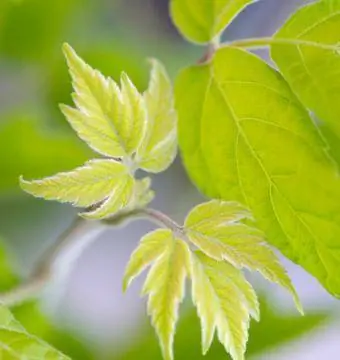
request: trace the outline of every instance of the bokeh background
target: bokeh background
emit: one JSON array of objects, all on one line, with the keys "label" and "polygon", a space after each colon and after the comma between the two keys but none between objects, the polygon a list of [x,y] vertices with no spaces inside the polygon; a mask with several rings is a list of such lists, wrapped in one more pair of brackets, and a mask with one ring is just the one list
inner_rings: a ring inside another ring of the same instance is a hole
[{"label": "bokeh background", "polygon": [[[58,103],[70,103],[71,84],[60,48],[63,42],[68,41],[86,61],[106,74],[118,79],[120,71],[126,71],[141,91],[146,88],[148,77],[147,57],[158,57],[165,65],[173,78],[181,67],[194,63],[201,56],[203,49],[185,43],[171,24],[167,0],[0,0],[0,273],[0,291],[8,290],[27,277],[42,254],[75,218],[76,212],[68,206],[36,200],[22,193],[18,186],[18,176],[24,174],[26,178],[37,178],[80,165],[93,154],[73,133],[58,109]],[[140,220],[128,227],[106,231],[87,246],[71,267],[67,267],[67,254],[59,262],[56,275],[40,299],[15,307],[14,312],[28,330],[42,337],[76,360],[98,360],[161,359],[156,339],[145,315],[145,300],[139,298],[141,280],[136,282],[126,294],[121,293],[121,280],[126,262],[141,236],[153,226]],[[247,357],[258,359],[331,360],[340,358],[340,304],[326,293],[316,281],[297,266],[283,259],[305,306],[307,316],[301,317],[295,310],[289,296],[276,287],[266,284],[256,277],[251,278],[261,295],[262,320],[259,324],[252,323]],[[263,0],[246,9],[228,29],[223,36],[226,41],[236,38],[270,35],[303,0]],[[154,186],[158,194],[153,206],[164,211],[176,219],[182,220],[188,210],[202,198],[187,178],[178,158],[174,165],[164,173],[154,177]],[[182,307],[175,348],[177,360],[192,358],[201,359],[199,322],[190,302],[186,301]],[[340,159],[340,141],[328,129],[324,129],[329,140],[334,157]],[[205,359],[228,359],[221,345],[216,342]]]}]

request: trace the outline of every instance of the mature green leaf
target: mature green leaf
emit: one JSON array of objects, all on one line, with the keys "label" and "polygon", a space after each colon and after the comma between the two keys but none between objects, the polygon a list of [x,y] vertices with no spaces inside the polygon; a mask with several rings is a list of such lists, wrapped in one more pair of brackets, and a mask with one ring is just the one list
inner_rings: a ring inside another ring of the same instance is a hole
[{"label": "mature green leaf", "polygon": [[95,210],[81,214],[85,217],[90,218],[103,218],[113,214],[129,204],[133,195],[134,187],[134,180],[128,173],[126,166],[120,162],[102,159],[104,160],[92,160],[86,163],[85,166],[78,168],[70,172],[60,173],[54,176],[48,177],[41,180],[26,181],[21,178],[21,186],[23,190],[37,197],[41,197],[48,200],[57,200],[61,202],[72,202],[75,206],[86,207],[94,205],[102,201],[104,202]]},{"label": "mature green leaf", "polygon": [[250,217],[248,211],[240,205],[233,203],[214,200],[198,205],[189,214],[185,222],[185,231],[190,241],[208,256],[218,261],[226,260],[237,268],[245,267],[254,271],[258,271],[268,280],[278,284],[288,290],[294,298],[297,307],[302,313],[302,308],[294,288],[289,278],[274,252],[269,248],[265,242],[263,234],[258,230],[243,223],[240,221]]},{"label": "mature green leaf", "polygon": [[137,148],[144,134],[146,123],[146,110],[143,97],[138,92],[125,73],[121,76],[121,91],[117,84],[110,78],[106,78],[98,71],[93,69],[81,59],[68,44],[63,47],[73,81],[73,85],[75,92],[73,95],[74,101],[79,111],[70,109],[66,107],[62,108],[68,120],[80,137],[90,145],[95,150],[104,155],[114,157],[118,157],[132,154]]},{"label": "mature green leaf", "polygon": [[286,39],[288,44],[273,44],[271,54],[282,73],[305,106],[313,110],[320,119],[328,123],[340,136],[340,75],[340,2],[332,0],[320,0],[299,9],[276,34],[275,39]]},{"label": "mature green leaf", "polygon": [[192,293],[193,301],[197,308],[198,314],[201,320],[203,355],[209,350],[216,328],[219,340],[234,360],[244,359],[244,355],[248,336],[248,330],[251,311],[257,319],[259,316],[259,307],[254,289],[251,286],[244,278],[242,272],[226,262],[218,262],[206,256],[201,252],[197,252],[192,258]]},{"label": "mature green leaf", "polygon": [[185,279],[190,267],[190,251],[186,243],[179,239],[175,238],[171,230],[157,230],[144,236],[131,258],[126,270],[122,287],[126,288],[132,280],[142,272],[146,267],[152,265],[147,277],[142,292],[149,295],[148,302],[148,313],[151,317],[152,323],[158,335],[164,359],[167,360],[173,359],[173,343],[178,313],[179,304],[184,296],[184,291]]},{"label": "mature green leaf", "polygon": [[20,323],[16,321],[11,313],[4,306],[0,305],[0,357],[3,359],[14,360],[21,359],[34,360],[38,359],[65,360],[70,359],[41,340],[27,333]]},{"label": "mature green leaf", "polygon": [[136,161],[141,168],[147,171],[157,173],[165,170],[173,161],[177,152],[177,116],[174,108],[173,89],[169,78],[164,67],[156,60],[151,60],[152,66],[151,78],[148,90],[145,92],[144,96],[148,114],[147,128],[143,139],[139,150],[138,148]]},{"label": "mature green leaf", "polygon": [[193,181],[206,194],[212,197],[239,201],[251,209],[260,227],[268,237],[268,241],[282,251],[285,255],[315,276],[334,296],[340,296],[340,280],[336,271],[340,264],[339,242],[340,236],[340,202],[340,185],[335,167],[324,148],[324,143],[308,114],[279,74],[256,56],[239,49],[225,47],[217,51],[213,59],[207,64],[192,67],[182,72],[177,81],[176,93],[179,116],[179,139],[185,165]]},{"label": "mature green leaf", "polygon": [[211,41],[221,33],[244,8],[257,0],[175,0],[171,0],[171,12],[172,18],[176,26],[185,37],[191,41],[198,43],[207,43]]}]

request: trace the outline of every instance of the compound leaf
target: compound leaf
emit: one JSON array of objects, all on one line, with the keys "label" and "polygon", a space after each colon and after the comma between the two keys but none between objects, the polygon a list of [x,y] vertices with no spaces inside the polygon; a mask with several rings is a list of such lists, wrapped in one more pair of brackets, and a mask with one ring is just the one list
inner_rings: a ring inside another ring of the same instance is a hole
[{"label": "compound leaf", "polygon": [[[317,278],[334,296],[340,296],[340,281],[336,271],[340,264],[340,202],[340,185],[336,169],[326,150],[325,145],[308,113],[294,95],[280,74],[256,56],[236,48],[224,47],[217,51],[209,63],[192,67],[183,71],[178,78],[176,86],[176,99],[179,118],[179,139],[184,163],[194,183],[208,196],[228,200],[232,199],[245,204],[252,211],[259,227],[266,235],[269,242],[277,247],[289,258],[302,266]],[[255,237],[246,236],[246,242]]]},{"label": "compound leaf", "polygon": [[194,0],[172,0],[170,4],[171,8],[170,8],[173,21],[180,32],[189,40],[198,43],[207,43],[211,41],[221,33],[244,8],[257,0],[202,0],[198,1]]},{"label": "compound leaf", "polygon": [[154,59],[151,61],[152,67],[150,83],[148,88],[144,95],[148,116],[147,128],[141,145],[137,153],[137,162],[142,169],[150,172],[157,173],[165,170],[173,161],[177,152],[177,116],[174,107],[174,101],[172,85],[164,67],[161,63]]},{"label": "compound leaf", "polygon": [[69,358],[53,348],[49,345],[35,336],[28,334],[19,322],[18,323],[8,309],[1,305],[0,306],[0,357],[3,359],[13,360],[20,359],[34,360],[39,359],[64,360],[70,360]]},{"label": "compound leaf", "polygon": [[269,248],[265,242],[262,232],[255,228],[240,222],[249,216],[249,211],[236,203],[213,200],[212,201],[198,205],[189,214],[185,222],[185,231],[190,241],[204,253],[217,261],[226,260],[238,269],[244,267],[250,270],[258,271],[268,280],[278,284],[288,290],[293,296],[298,309],[302,312],[302,308],[294,288],[289,278],[274,252]]},{"label": "compound leaf", "polygon": [[299,9],[274,36],[276,40],[285,39],[286,43],[273,43],[271,53],[273,59],[286,79],[305,106],[313,110],[320,119],[326,122],[340,135],[340,104],[339,100],[340,82],[340,2],[331,0],[320,0]]}]

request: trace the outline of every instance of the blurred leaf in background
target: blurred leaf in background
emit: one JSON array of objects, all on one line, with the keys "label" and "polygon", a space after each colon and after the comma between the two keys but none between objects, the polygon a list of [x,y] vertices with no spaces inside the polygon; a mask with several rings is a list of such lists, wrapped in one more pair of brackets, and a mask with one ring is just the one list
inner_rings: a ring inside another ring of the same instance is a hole
[{"label": "blurred leaf in background", "polygon": [[77,8],[83,2],[78,0],[69,0],[47,1],[42,0],[14,1],[5,0],[1,8],[0,37],[0,53],[6,57],[22,61],[37,61],[46,60],[51,57],[56,49],[56,44],[62,41],[72,22],[72,15]]},{"label": "blurred leaf in background", "polygon": [[0,177],[0,194],[6,191],[19,190],[18,177],[22,174],[30,178],[38,178],[42,176],[47,176],[61,170],[66,171],[82,164],[87,160],[91,153],[86,146],[81,143],[81,141],[72,136],[54,132],[44,131],[42,125],[34,117],[23,115],[9,117],[6,122],[0,124],[0,148],[2,155],[0,159],[1,176]]},{"label": "blurred leaf in background", "polygon": [[[31,301],[24,304],[15,306],[12,310],[15,317],[24,327],[27,331],[27,332],[44,340],[52,346],[76,360],[93,360],[94,358],[90,350],[72,335],[54,326],[41,311],[39,304],[35,301]],[[0,237],[0,292],[6,292],[18,285],[20,282],[19,277],[15,275],[12,269],[3,243]]]}]

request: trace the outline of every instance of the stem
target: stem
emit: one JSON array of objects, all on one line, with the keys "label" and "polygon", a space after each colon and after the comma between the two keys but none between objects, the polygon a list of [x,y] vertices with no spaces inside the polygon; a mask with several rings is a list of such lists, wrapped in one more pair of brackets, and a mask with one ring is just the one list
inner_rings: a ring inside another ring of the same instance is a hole
[{"label": "stem", "polygon": [[315,47],[327,50],[339,50],[339,47],[333,45],[321,44],[317,42],[305,40],[284,38],[263,37],[259,38],[250,38],[232,41],[224,44],[224,46],[233,47],[252,49],[261,49],[266,48],[271,45],[287,45],[304,46],[308,46]]},{"label": "stem", "polygon": [[[69,228],[63,232],[53,245],[48,248],[36,265],[28,279],[17,287],[6,293],[0,294],[0,303],[9,306],[15,305],[36,297],[46,286],[53,277],[55,271],[55,267],[64,252],[71,253],[70,249],[73,245],[76,249],[70,257],[69,262],[70,264],[78,258],[82,250],[92,242],[100,232],[104,231],[109,226],[118,226],[132,220],[139,219],[146,219],[156,224],[169,229],[178,234],[183,235],[183,228],[165,214],[157,210],[149,208],[143,209],[135,209],[128,212],[122,212],[111,218],[100,221],[88,221],[81,218],[76,218]],[[66,265],[63,264],[63,270]]]},{"label": "stem", "polygon": [[146,209],[141,209],[140,212],[141,216],[143,216],[147,218],[151,221],[163,227],[167,228],[171,230],[175,233],[177,233],[181,235],[183,234],[183,227],[179,225],[173,220],[165,214],[157,210],[149,208],[144,208]]},{"label": "stem", "polygon": [[207,45],[206,50],[202,57],[199,59],[197,63],[200,64],[204,64],[210,61],[210,60],[213,56],[216,50],[219,48],[220,44],[220,38],[219,36],[214,39]]}]

